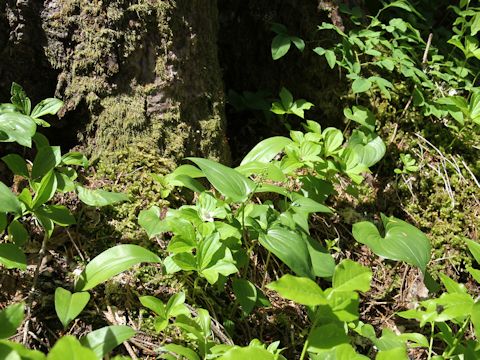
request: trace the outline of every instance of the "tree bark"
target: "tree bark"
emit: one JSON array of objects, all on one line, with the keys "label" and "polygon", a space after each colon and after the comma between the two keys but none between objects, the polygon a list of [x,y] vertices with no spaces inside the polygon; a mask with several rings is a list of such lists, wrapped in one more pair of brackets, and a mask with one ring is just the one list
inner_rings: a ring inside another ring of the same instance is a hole
[{"label": "tree bark", "polygon": [[54,95],[66,101],[58,127],[53,133],[52,142],[70,147],[77,144],[87,153],[101,162],[114,165],[120,160],[124,162],[144,156],[157,158],[166,168],[172,168],[181,159],[187,156],[203,156],[229,162],[229,152],[225,132],[224,97],[216,44],[218,15],[216,0],[47,0],[43,2],[32,0],[8,0],[0,5],[0,44],[2,59],[0,66],[1,96],[5,99],[11,80],[21,83],[34,100]]}]

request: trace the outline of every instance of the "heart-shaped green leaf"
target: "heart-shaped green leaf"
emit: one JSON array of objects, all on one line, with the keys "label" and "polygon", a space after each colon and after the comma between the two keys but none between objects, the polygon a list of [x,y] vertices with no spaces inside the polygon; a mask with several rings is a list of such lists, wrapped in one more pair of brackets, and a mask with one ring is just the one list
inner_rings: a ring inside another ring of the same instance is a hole
[{"label": "heart-shaped green leaf", "polygon": [[381,236],[376,226],[370,222],[362,222],[354,224],[353,229],[353,236],[357,241],[366,245],[377,255],[393,260],[404,261],[409,264],[420,268],[424,274],[430,258],[431,247],[429,241],[423,232],[422,232],[415,227],[399,219],[392,217],[387,217],[382,214],[382,219],[385,230],[385,237]]},{"label": "heart-shaped green leaf", "polygon": [[68,324],[78,316],[87,304],[90,298],[90,294],[87,292],[78,292],[73,294],[69,291],[60,287],[55,290],[55,309],[58,317],[65,328],[67,328]]},{"label": "heart-shaped green leaf", "polygon": [[145,230],[150,238],[163,232],[169,231],[169,228],[167,222],[161,219],[161,210],[158,206],[153,206],[149,209],[141,211],[138,217],[138,222],[141,227]]}]

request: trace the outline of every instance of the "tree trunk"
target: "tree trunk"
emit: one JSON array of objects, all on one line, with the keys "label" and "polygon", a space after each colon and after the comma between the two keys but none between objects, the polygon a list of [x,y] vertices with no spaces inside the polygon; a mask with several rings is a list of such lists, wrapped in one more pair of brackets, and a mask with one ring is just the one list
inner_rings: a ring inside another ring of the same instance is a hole
[{"label": "tree trunk", "polygon": [[229,153],[225,132],[224,97],[216,46],[217,26],[217,3],[213,0],[48,0],[42,2],[35,0],[8,0],[0,5],[0,46],[3,50],[0,71],[2,98],[6,97],[11,80],[21,83],[34,100],[55,95],[65,101],[58,127],[51,135],[52,143],[60,143],[68,147],[76,144],[100,162],[115,165],[118,161],[125,162],[132,158],[138,163],[139,157],[155,158],[167,168],[171,168],[181,159],[187,156],[206,156],[228,163]]}]

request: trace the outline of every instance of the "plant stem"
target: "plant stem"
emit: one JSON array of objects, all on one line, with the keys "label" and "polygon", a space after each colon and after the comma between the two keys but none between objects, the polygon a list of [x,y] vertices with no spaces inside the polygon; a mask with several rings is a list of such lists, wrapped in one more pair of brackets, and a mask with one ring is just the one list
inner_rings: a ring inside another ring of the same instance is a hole
[{"label": "plant stem", "polygon": [[[300,360],[303,360],[306,354],[309,343],[308,345],[308,336],[307,339],[304,344],[300,358]],[[309,333],[310,335],[310,332]]]},{"label": "plant stem", "polygon": [[430,342],[429,347],[428,356],[427,360],[430,360],[432,356],[433,343],[434,335],[434,322],[431,322],[431,327]]},{"label": "plant stem", "polygon": [[470,317],[467,317],[467,318],[462,325],[460,329],[457,333],[454,339],[452,346],[449,350],[444,356],[446,358],[450,357],[457,347],[466,329],[466,328],[470,321]]},{"label": "plant stem", "polygon": [[33,295],[36,290],[36,286],[37,284],[41,266],[45,256],[47,244],[49,237],[47,233],[45,233],[42,243],[41,248],[38,254],[39,255],[37,263],[34,274],[32,285],[27,298],[26,310],[26,314],[25,318],[27,319],[24,327],[23,336],[23,343],[26,344],[29,331],[30,320],[32,303],[33,303]]}]

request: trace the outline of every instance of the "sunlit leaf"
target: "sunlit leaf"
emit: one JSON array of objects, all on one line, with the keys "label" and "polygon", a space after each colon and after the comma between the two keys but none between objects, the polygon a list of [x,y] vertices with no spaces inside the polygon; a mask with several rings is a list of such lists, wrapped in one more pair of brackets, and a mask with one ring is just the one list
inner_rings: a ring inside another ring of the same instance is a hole
[{"label": "sunlit leaf", "polygon": [[135,335],[135,331],[128,326],[120,325],[115,325],[111,326],[108,326],[94,331],[88,334],[84,337],[80,339],[80,343],[94,352],[99,359],[103,359],[109,352],[122,343]]},{"label": "sunlit leaf", "polygon": [[242,165],[255,161],[263,163],[267,163],[273,159],[276,155],[284,149],[286,145],[290,144],[292,141],[288,138],[280,136],[276,136],[263,140],[256,145],[244,158],[241,163]]},{"label": "sunlit leaf", "polygon": [[85,188],[81,186],[76,187],[79,199],[84,203],[90,206],[100,207],[119,203],[129,201],[129,196],[123,193],[110,192],[99,189],[94,190]]},{"label": "sunlit leaf", "polygon": [[415,227],[403,221],[393,217],[387,217],[382,214],[382,219],[385,230],[385,237],[381,236],[376,226],[370,222],[362,222],[354,224],[352,234],[357,241],[366,245],[376,254],[388,259],[404,261],[411,265],[419,267],[425,273],[426,267],[430,257],[431,247],[429,241],[423,232],[422,232]]},{"label": "sunlit leaf", "polygon": [[76,318],[86,306],[90,298],[90,294],[87,292],[81,292],[73,293],[60,287],[58,287],[55,292],[55,310],[58,317],[65,329],[70,322]]},{"label": "sunlit leaf", "polygon": [[285,299],[291,300],[303,305],[314,306],[326,303],[325,295],[320,287],[312,280],[308,278],[292,276],[288,274],[283,276],[278,280],[267,285],[268,288],[277,292]]},{"label": "sunlit leaf", "polygon": [[214,161],[201,158],[187,158],[198,165],[212,185],[223,195],[235,202],[241,202],[245,201],[255,188],[255,183],[238,172],[233,169]]},{"label": "sunlit leaf", "polygon": [[156,263],[161,262],[160,258],[150,251],[137,245],[127,244],[115,246],[103,252],[88,263],[76,282],[75,287],[75,291],[83,291],[88,290],[135,265],[143,262]]}]

